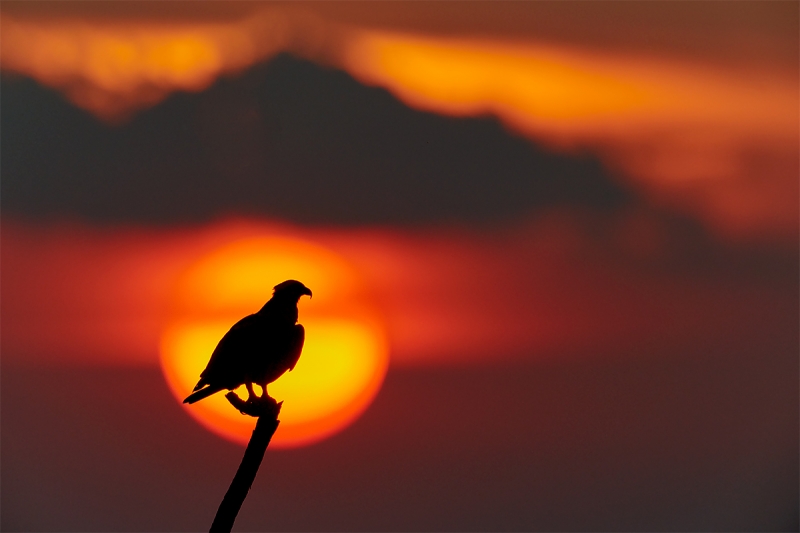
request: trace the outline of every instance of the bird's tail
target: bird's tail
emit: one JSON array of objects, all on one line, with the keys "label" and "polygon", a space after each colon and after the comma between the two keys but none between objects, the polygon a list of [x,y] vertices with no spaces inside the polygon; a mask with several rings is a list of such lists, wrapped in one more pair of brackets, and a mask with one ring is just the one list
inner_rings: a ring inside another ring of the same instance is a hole
[{"label": "bird's tail", "polygon": [[209,396],[223,389],[223,387],[218,387],[208,386],[204,388],[193,392],[187,397],[183,400],[183,404],[184,403],[192,404]]}]

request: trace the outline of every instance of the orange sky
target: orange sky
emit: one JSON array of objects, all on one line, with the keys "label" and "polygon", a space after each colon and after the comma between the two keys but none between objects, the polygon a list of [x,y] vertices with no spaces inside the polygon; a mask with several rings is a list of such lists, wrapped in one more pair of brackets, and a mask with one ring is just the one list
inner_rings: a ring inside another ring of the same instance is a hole
[{"label": "orange sky", "polygon": [[798,97],[796,35],[786,23],[797,9],[786,3],[771,3],[766,7],[741,2],[718,8],[692,4],[679,8],[656,4],[649,7],[609,4],[600,12],[589,6],[567,11],[546,3],[492,7],[478,3],[454,13],[447,5],[380,3],[361,10],[348,3],[320,5],[209,4],[198,10],[133,3],[119,8],[89,4],[34,4],[27,6],[13,3],[3,11],[0,50],[3,70],[27,75],[64,92],[73,103],[114,122],[141,108],[155,105],[173,91],[202,91],[222,75],[233,75],[283,50],[343,69],[365,83],[385,87],[410,106],[437,113],[461,116],[492,114],[516,132],[561,150],[592,151],[659,202],[698,215],[719,234],[736,239],[795,239],[798,232]]},{"label": "orange sky", "polygon": [[[63,92],[73,103],[113,122],[160,101],[174,91],[202,91],[220,76],[233,75],[283,50],[345,70],[364,83],[384,87],[409,106],[452,116],[496,115],[512,131],[559,150],[594,152],[648,195],[650,201],[697,215],[719,234],[738,239],[796,241],[798,230],[798,94],[795,33],[786,22],[798,9],[783,3],[725,5],[725,10],[693,3],[677,7],[628,3],[566,11],[547,3],[481,4],[401,4],[291,4],[191,4],[3,4],[0,47],[3,71],[30,76]],[[365,274],[385,315],[397,364],[466,353],[485,354],[502,341],[504,353],[616,339],[654,325],[636,324],[636,313],[610,310],[613,280],[595,277],[571,297],[592,304],[580,306],[585,317],[554,314],[555,297],[572,291],[564,265],[537,259],[519,263],[515,247],[532,236],[525,235],[506,248],[486,254],[481,238],[397,234],[380,230],[375,233],[334,232],[312,240],[330,241]],[[249,229],[227,226],[175,231],[128,231],[112,235],[81,228],[37,230],[4,224],[4,278],[16,280],[4,287],[4,344],[18,352],[46,354],[56,350],[48,338],[39,338],[31,327],[41,314],[54,313],[54,334],[71,341],[58,349],[103,359],[115,345],[115,361],[150,362],[164,321],[171,280],[204,250]],[[475,288],[473,279],[499,280],[509,268],[536,271],[525,294],[537,294],[537,303],[516,302],[509,292]],[[52,264],[63,265],[59,273],[45,271],[35,284],[30,274]],[[625,289],[632,307],[645,305],[632,289]],[[580,335],[564,329],[580,323]],[[636,25],[647,20],[650,32]]]}]

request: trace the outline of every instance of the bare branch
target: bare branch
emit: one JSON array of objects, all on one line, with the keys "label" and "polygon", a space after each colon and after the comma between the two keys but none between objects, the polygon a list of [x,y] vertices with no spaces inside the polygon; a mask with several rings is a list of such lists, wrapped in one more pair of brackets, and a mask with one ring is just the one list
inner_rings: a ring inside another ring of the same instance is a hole
[{"label": "bare branch", "polygon": [[242,461],[229,488],[222,501],[210,529],[211,533],[222,532],[230,532],[234,522],[255,478],[269,443],[279,424],[277,419],[283,402],[279,403],[269,396],[257,397],[252,397],[245,402],[232,391],[225,395],[229,402],[243,414],[259,418],[244,454]]}]

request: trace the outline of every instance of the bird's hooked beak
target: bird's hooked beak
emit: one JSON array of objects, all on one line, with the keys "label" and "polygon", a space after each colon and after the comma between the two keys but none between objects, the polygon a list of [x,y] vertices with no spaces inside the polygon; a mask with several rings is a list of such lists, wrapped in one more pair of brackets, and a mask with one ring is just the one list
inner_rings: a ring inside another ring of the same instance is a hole
[{"label": "bird's hooked beak", "polygon": [[291,298],[297,300],[304,295],[312,296],[312,291],[300,282],[295,280],[287,280],[274,287],[274,296],[278,296],[282,298]]}]

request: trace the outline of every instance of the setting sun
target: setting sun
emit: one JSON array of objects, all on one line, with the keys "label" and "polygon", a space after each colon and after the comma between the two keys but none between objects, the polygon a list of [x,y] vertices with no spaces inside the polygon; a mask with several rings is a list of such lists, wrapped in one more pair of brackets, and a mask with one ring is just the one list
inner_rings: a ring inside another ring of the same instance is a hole
[{"label": "setting sun", "polygon": [[[273,440],[273,446],[292,447],[312,443],[341,430],[363,412],[379,389],[387,368],[388,350],[384,332],[361,287],[356,272],[332,252],[303,241],[280,238],[255,238],[232,243],[202,258],[182,275],[175,287],[173,319],[161,336],[162,367],[173,394],[180,401],[190,392],[219,340],[237,320],[258,310],[271,295],[273,286],[286,279],[300,279],[314,290],[314,299],[299,302],[300,320],[306,330],[305,348],[296,368],[268,386],[269,395],[284,403],[281,413],[281,424]],[[237,442],[246,443],[254,426],[254,419],[242,415],[229,404],[221,393],[186,408],[190,414],[212,431]],[[242,386],[239,395],[247,397]]]}]

